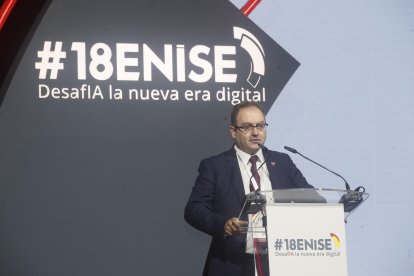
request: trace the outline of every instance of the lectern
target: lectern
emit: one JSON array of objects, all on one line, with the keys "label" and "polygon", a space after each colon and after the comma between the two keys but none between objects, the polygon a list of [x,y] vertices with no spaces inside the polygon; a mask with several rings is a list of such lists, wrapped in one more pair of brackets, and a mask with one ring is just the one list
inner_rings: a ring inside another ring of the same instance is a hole
[{"label": "lectern", "polygon": [[254,254],[256,267],[256,275],[261,276],[306,276],[347,276],[345,224],[349,216],[369,197],[368,193],[355,190],[313,189],[281,189],[269,191],[256,191],[247,195],[242,209],[239,216],[240,220],[249,221],[248,226],[244,229],[247,235],[246,252]]}]

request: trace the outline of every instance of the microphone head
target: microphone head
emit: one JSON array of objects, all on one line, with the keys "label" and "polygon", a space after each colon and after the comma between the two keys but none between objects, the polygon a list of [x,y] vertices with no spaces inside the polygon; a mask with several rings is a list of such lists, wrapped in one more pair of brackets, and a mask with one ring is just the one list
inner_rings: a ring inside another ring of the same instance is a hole
[{"label": "microphone head", "polygon": [[266,150],[267,150],[269,149],[262,144],[258,143],[258,145],[261,149]]},{"label": "microphone head", "polygon": [[295,154],[298,153],[296,149],[286,146],[284,146],[285,149]]}]

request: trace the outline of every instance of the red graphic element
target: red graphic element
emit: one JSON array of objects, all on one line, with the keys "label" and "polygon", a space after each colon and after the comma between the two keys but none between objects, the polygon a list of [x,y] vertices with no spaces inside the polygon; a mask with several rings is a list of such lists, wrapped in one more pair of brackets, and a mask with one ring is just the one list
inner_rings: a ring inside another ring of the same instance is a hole
[{"label": "red graphic element", "polygon": [[246,16],[248,16],[256,7],[261,1],[262,0],[248,0],[245,5],[241,8],[242,13]]},{"label": "red graphic element", "polygon": [[255,254],[257,259],[257,267],[259,276],[262,276],[263,274],[261,266],[260,255],[257,249],[257,244],[259,239],[255,238],[253,240],[255,250]]},{"label": "red graphic element", "polygon": [[339,249],[340,247],[341,242],[340,241],[339,237],[335,234],[334,233],[330,233],[331,238],[332,238],[335,243],[336,248]]},{"label": "red graphic element", "polygon": [[336,238],[339,242],[339,239],[337,235],[333,233],[330,233],[330,236]]},{"label": "red graphic element", "polygon": [[18,0],[5,0],[0,10],[0,30],[1,30],[8,17],[14,6],[17,1]]}]

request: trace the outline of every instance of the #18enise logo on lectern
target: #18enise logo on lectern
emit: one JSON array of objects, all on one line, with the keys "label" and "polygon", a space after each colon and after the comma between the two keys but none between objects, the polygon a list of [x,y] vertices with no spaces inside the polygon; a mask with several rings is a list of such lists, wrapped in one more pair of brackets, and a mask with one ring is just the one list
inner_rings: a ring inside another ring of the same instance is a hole
[{"label": "#18enise logo on lectern", "polygon": [[312,257],[316,256],[321,257],[337,257],[341,255],[340,246],[341,248],[341,243],[339,237],[334,233],[329,233],[328,237],[312,238],[277,238],[274,243],[275,253],[276,256],[291,257]]}]

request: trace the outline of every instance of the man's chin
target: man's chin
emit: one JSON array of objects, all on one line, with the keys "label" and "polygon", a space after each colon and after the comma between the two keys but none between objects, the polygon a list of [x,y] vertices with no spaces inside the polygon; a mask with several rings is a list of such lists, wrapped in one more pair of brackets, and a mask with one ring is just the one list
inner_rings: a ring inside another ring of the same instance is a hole
[{"label": "man's chin", "polygon": [[260,149],[259,143],[260,144],[262,143],[258,142],[254,142],[252,143],[251,144],[251,148],[258,149]]},{"label": "man's chin", "polygon": [[256,143],[255,145],[253,145],[248,149],[250,154],[254,154],[258,152],[260,148]]}]

